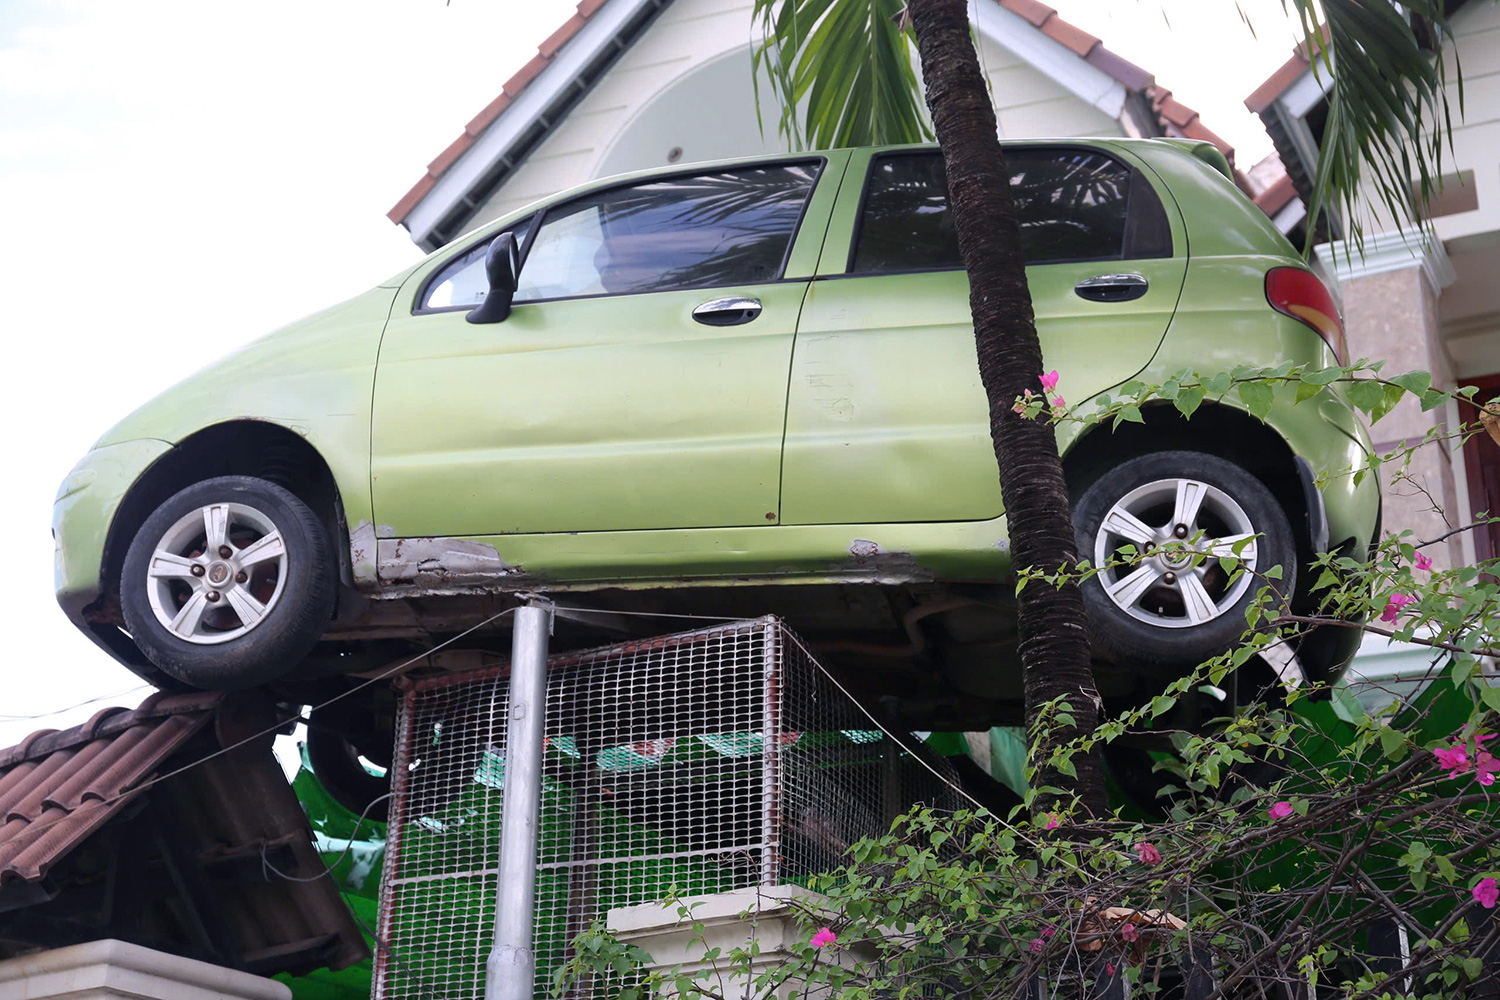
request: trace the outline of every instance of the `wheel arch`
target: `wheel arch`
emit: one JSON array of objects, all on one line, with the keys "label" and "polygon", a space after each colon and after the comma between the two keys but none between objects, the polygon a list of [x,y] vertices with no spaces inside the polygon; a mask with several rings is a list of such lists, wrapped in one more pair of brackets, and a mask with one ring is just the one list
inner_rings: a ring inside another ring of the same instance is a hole
[{"label": "wheel arch", "polygon": [[1295,451],[1276,430],[1242,410],[1230,406],[1204,402],[1189,420],[1168,402],[1160,401],[1142,406],[1142,423],[1127,422],[1112,430],[1106,423],[1095,424],[1068,448],[1063,457],[1064,472],[1070,495],[1076,499],[1105,470],[1142,455],[1168,450],[1203,451],[1235,462],[1263,483],[1287,513],[1297,540],[1299,560],[1305,563],[1312,558],[1315,529],[1311,522],[1309,500]]},{"label": "wheel arch", "polygon": [[340,490],[328,462],[311,443],[293,430],[268,420],[238,419],[211,425],[185,437],[140,475],[121,500],[106,535],[100,579],[106,594],[118,599],[121,570],[127,550],[139,526],[167,499],[193,483],[223,475],[246,475],[266,479],[289,490],[317,514],[340,565],[340,578],[348,579],[348,546]]}]

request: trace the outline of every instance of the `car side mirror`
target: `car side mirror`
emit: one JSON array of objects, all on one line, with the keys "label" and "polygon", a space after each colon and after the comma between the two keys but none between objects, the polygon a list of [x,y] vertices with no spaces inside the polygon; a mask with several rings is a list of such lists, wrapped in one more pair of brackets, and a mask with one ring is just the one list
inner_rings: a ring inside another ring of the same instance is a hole
[{"label": "car side mirror", "polygon": [[485,268],[488,280],[488,291],[483,302],[466,315],[467,322],[479,324],[497,323],[506,319],[511,311],[513,297],[518,285],[519,255],[517,243],[513,233],[504,232],[491,241],[485,260]]}]

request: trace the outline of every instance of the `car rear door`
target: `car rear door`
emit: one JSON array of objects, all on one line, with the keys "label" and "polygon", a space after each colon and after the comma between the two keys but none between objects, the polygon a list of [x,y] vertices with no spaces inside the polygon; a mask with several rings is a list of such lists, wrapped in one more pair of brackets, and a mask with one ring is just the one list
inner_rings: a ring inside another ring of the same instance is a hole
[{"label": "car rear door", "polygon": [[[977,369],[968,288],[949,214],[941,157],[935,150],[858,151],[849,163],[818,270],[803,309],[793,353],[783,468],[781,520],[784,524],[925,522],[993,519],[1002,509],[985,396]],[[1181,219],[1145,171],[1117,153],[1084,144],[1008,148],[1035,317],[1047,367],[1060,371],[1062,397],[1078,402],[1130,378],[1147,365],[1166,331],[1182,286],[1187,250]]]},{"label": "car rear door", "polygon": [[[546,208],[517,231],[524,239],[518,290],[510,317],[496,324],[468,324],[464,315],[483,294],[483,243],[409,278],[383,339],[377,370],[372,433],[372,490],[376,520],[384,537],[449,536],[776,524],[787,378],[795,326],[847,153],[656,177],[597,190]],[[810,231],[797,237],[804,215]]]}]

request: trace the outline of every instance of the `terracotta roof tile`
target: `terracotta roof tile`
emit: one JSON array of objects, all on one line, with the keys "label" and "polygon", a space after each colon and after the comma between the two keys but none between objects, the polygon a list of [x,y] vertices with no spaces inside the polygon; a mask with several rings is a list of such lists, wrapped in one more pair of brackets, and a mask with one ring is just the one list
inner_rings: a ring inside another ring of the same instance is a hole
[{"label": "terracotta roof tile", "polygon": [[502,91],[499,95],[486,106],[481,112],[468,122],[465,128],[465,132],[472,137],[476,137],[503,112],[513,99]]},{"label": "terracotta roof tile", "polygon": [[387,215],[395,224],[401,224],[415,207],[432,189],[436,182],[472,145],[474,140],[499,117],[512,102],[546,67],[550,62],[604,4],[607,0],[581,0],[572,16],[547,37],[538,48],[538,53],[504,83],[501,93],[467,124],[464,132],[428,165],[427,173],[388,211]]},{"label": "terracotta roof tile", "polygon": [[1290,59],[1280,67],[1245,100],[1245,106],[1252,112],[1258,114],[1266,109],[1290,87],[1309,67],[1304,47],[1299,45]]},{"label": "terracotta roof tile", "polygon": [[1036,27],[1041,27],[1047,20],[1055,15],[1055,9],[1037,0],[999,0],[1002,7],[1019,15]]},{"label": "terracotta roof tile", "polygon": [[397,224],[402,223],[411,210],[427,195],[436,184],[437,178],[429,174],[425,174],[401,199],[387,214],[391,221]]},{"label": "terracotta roof tile", "polygon": [[[154,694],[135,709],[111,708],[69,731],[39,730],[13,748],[0,750],[0,910],[9,911],[8,937],[23,945],[48,946],[60,932],[84,940],[139,935],[164,950],[238,966],[261,975],[345,967],[369,956],[362,937],[332,881],[319,877],[325,868],[312,842],[307,819],[272,752],[269,736],[229,750],[236,732],[259,733],[275,716],[271,706],[252,695]],[[119,871],[143,872],[153,867],[160,875],[132,879],[128,906],[90,901],[114,899],[109,887]],[[23,887],[52,875],[55,883],[47,894],[28,894]],[[287,877],[267,878],[267,860]],[[215,954],[201,954],[207,938]],[[211,904],[212,917],[196,918]]]},{"label": "terracotta roof tile", "polygon": [[587,20],[582,14],[575,14],[544,41],[538,48],[539,55],[548,60],[553,58],[564,44],[571,39]]},{"label": "terracotta roof tile", "polygon": [[466,132],[458,137],[436,158],[427,166],[428,174],[434,177],[440,177],[472,144],[474,138]]},{"label": "terracotta roof tile", "polygon": [[97,716],[84,725],[64,732],[44,731],[33,735],[17,747],[0,753],[0,765],[8,769],[0,783],[0,888],[14,880],[34,881],[41,878],[59,859],[137,795],[128,790],[145,779],[208,720],[219,695],[196,694],[170,697],[155,694],[134,711],[117,709]]},{"label": "terracotta roof tile", "polygon": [[1142,91],[1154,83],[1154,76],[1149,72],[1100,45],[1093,49],[1086,58],[1089,63],[1123,84],[1129,91]]},{"label": "terracotta roof tile", "polygon": [[524,66],[505,82],[503,88],[504,92],[513,98],[519,95],[546,67],[550,60],[539,54],[528,61]]},{"label": "terracotta roof tile", "polygon": [[1043,33],[1066,46],[1081,57],[1086,57],[1102,43],[1099,38],[1058,17],[1053,17],[1041,26]]},{"label": "terracotta roof tile", "polygon": [[1259,207],[1269,216],[1274,216],[1290,203],[1296,196],[1295,187],[1291,178],[1288,174],[1284,173],[1254,199],[1255,204]]}]

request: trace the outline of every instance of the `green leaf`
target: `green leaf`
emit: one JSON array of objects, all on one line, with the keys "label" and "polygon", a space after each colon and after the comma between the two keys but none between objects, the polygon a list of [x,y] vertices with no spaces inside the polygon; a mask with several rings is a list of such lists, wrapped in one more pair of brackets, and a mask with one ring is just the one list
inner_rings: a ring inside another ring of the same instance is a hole
[{"label": "green leaf", "polygon": [[1221,396],[1229,390],[1233,382],[1232,374],[1228,372],[1219,372],[1212,376],[1204,386],[1208,393],[1217,396]]},{"label": "green leaf", "polygon": [[1145,423],[1139,406],[1135,404],[1126,404],[1120,409],[1115,418],[1112,429],[1119,426],[1123,422]]},{"label": "green leaf", "polygon": [[1428,372],[1424,371],[1414,371],[1391,377],[1388,381],[1419,397],[1430,388],[1432,375]]},{"label": "green leaf", "polygon": [[1364,412],[1372,415],[1375,410],[1385,399],[1387,386],[1377,381],[1365,379],[1360,379],[1353,382],[1346,387],[1346,393],[1351,403]]},{"label": "green leaf", "polygon": [[1274,400],[1274,392],[1270,386],[1259,382],[1243,382],[1238,385],[1237,392],[1253,416],[1263,420],[1270,413]]},{"label": "green leaf", "polygon": [[1342,377],[1344,373],[1342,368],[1335,366],[1305,373],[1301,377],[1304,384],[1310,384],[1318,386],[1326,386]]},{"label": "green leaf", "polygon": [[1302,381],[1304,382],[1299,382],[1296,394],[1295,403],[1299,404],[1317,395],[1325,390],[1325,386]]},{"label": "green leaf", "polygon": [[1183,386],[1173,401],[1176,408],[1185,417],[1191,417],[1204,399],[1206,394],[1203,388],[1196,386]]}]

